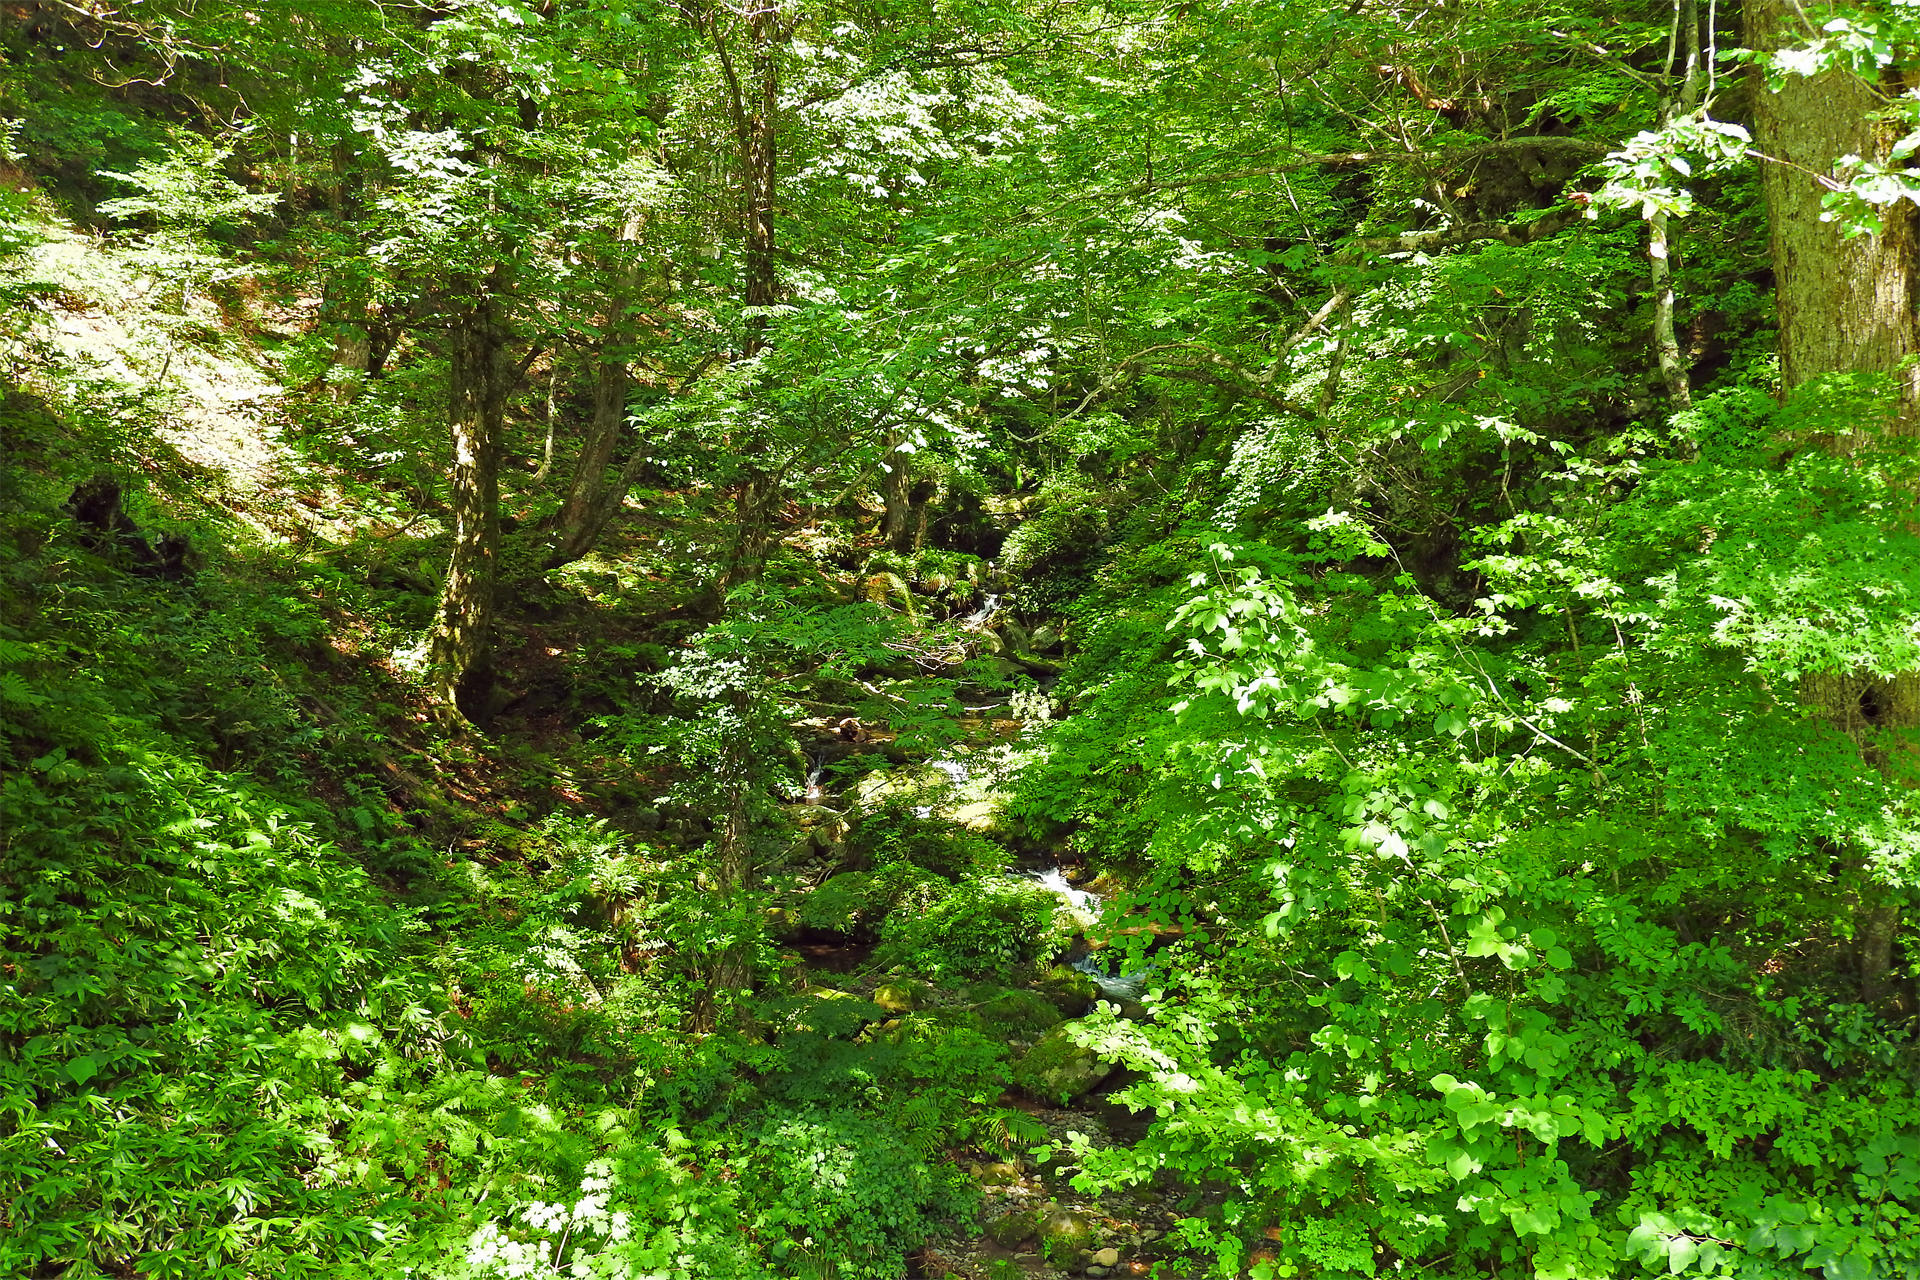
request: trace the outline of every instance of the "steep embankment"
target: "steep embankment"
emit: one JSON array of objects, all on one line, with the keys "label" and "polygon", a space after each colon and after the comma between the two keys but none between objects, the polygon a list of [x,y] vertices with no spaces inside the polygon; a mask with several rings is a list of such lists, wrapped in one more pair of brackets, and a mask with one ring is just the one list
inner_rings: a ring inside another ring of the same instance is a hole
[{"label": "steep embankment", "polygon": [[[413,1268],[430,1275],[506,1275],[528,1265],[774,1277],[820,1267],[851,1276],[998,1272],[1143,1266],[1172,1211],[1154,1195],[1095,1206],[1066,1185],[1074,1134],[1126,1133],[1120,1112],[1084,1099],[1109,1073],[1067,1034],[1095,993],[1085,974],[1057,966],[1090,925],[1017,870],[1001,789],[1030,754],[1058,639],[1027,634],[975,579],[810,560],[803,542],[782,553],[818,593],[705,634],[679,617],[671,583],[689,581],[657,524],[685,498],[667,494],[615,552],[527,586],[503,620],[517,697],[485,737],[439,730],[404,666],[431,597],[437,520],[394,518],[394,490],[339,467],[330,400],[291,393],[279,346],[301,330],[298,312],[152,310],[131,267],[78,238],[56,235],[25,265],[38,313],[18,335],[4,408],[5,500],[0,555],[0,861],[6,916],[1,1271],[237,1276]],[[706,853],[723,820],[698,797],[715,704],[695,678],[715,652],[752,644],[752,704],[769,736],[753,833],[760,890],[743,900],[717,893]],[[752,984],[711,1032],[718,964],[745,944]],[[97,474],[122,485],[121,518],[87,523],[68,500]],[[182,574],[153,574],[134,547],[181,532],[192,546]],[[1051,1140],[1064,1154],[1036,1165],[1029,1152]]]}]

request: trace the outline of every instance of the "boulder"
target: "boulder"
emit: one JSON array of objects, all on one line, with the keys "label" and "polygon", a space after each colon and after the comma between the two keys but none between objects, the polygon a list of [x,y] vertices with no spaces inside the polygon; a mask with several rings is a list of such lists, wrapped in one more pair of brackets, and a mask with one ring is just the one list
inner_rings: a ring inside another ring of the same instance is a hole
[{"label": "boulder", "polygon": [[994,1161],[977,1166],[977,1179],[985,1186],[1010,1186],[1018,1183],[1022,1175],[1022,1169],[1018,1164],[1006,1161]]},{"label": "boulder", "polygon": [[999,800],[989,798],[961,805],[954,810],[952,816],[954,821],[973,832],[991,837],[1005,834],[1001,817],[1001,806]]},{"label": "boulder", "polygon": [[952,786],[951,778],[945,772],[927,765],[918,765],[871,773],[860,779],[852,789],[852,797],[859,808],[875,808],[887,800],[902,799],[928,805],[934,805]]},{"label": "boulder", "polygon": [[1010,683],[1027,673],[1028,668],[1022,663],[1011,658],[998,655],[988,655],[975,660],[981,665],[1000,683]]},{"label": "boulder", "polygon": [[964,995],[976,1015],[983,1032],[1000,1041],[1036,1039],[1061,1021],[1063,1015],[1046,997],[1035,991],[1001,987],[988,983],[975,983],[966,988]]},{"label": "boulder", "polygon": [[1038,1216],[1037,1235],[1049,1259],[1064,1259],[1091,1249],[1095,1238],[1096,1221],[1090,1214],[1053,1203],[1042,1206]]},{"label": "boulder", "polygon": [[1036,1214],[1030,1210],[1016,1210],[987,1221],[984,1229],[987,1238],[1004,1248],[1013,1249],[1035,1236],[1037,1227]]},{"label": "boulder", "polygon": [[787,1029],[799,1032],[813,1032],[832,1038],[851,1038],[859,1034],[864,1027],[880,1018],[882,1011],[871,1002],[850,993],[828,988],[815,988],[808,991],[791,1019]]},{"label": "boulder", "polygon": [[1060,674],[1064,668],[1061,662],[1039,657],[1029,652],[1015,652],[1011,658],[1022,671],[1038,676],[1052,676]]},{"label": "boulder", "polygon": [[1015,1064],[1013,1075],[1016,1084],[1033,1095],[1064,1104],[1088,1092],[1106,1080],[1115,1071],[1115,1064],[1101,1060],[1094,1051],[1078,1044],[1070,1037],[1074,1022],[1064,1022],[1049,1031]]},{"label": "boulder", "polygon": [[1076,1017],[1084,1013],[1099,996],[1098,989],[1087,975],[1065,965],[1055,965],[1033,985],[1033,989],[1055,1007],[1063,1017]]}]

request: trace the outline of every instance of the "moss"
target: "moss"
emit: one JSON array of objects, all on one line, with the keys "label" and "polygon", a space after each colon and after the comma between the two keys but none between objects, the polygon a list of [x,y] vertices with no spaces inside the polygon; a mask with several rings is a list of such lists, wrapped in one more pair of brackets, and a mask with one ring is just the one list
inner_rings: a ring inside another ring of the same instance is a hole
[{"label": "moss", "polygon": [[1029,1040],[1039,1037],[1061,1021],[1062,1013],[1044,996],[1032,990],[1002,987],[991,983],[975,983],[966,988],[965,997],[978,1016],[982,1026],[990,1035],[1006,1040]]},{"label": "moss", "polygon": [[1014,1083],[1037,1097],[1065,1103],[1086,1093],[1104,1081],[1114,1071],[1114,1064],[1103,1061],[1090,1049],[1076,1043],[1071,1036],[1072,1023],[1062,1023],[1043,1036],[1014,1067]]}]

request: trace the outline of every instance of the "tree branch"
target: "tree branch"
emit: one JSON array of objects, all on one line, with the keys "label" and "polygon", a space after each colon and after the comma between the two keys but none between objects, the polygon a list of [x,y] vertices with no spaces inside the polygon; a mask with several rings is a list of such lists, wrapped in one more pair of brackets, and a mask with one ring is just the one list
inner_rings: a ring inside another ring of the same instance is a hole
[{"label": "tree branch", "polygon": [[1445,167],[1518,151],[1550,152],[1601,159],[1612,150],[1607,144],[1569,136],[1551,135],[1525,135],[1463,147],[1434,150],[1378,150],[1337,153],[1304,154],[1275,164],[1180,179],[1143,181],[1128,188],[1090,193],[1078,199],[1108,200],[1139,197],[1155,192],[1231,182],[1247,178],[1279,176],[1311,168],[1356,169],[1394,163],[1436,167]]},{"label": "tree branch", "polygon": [[1471,242],[1489,240],[1516,247],[1551,237],[1576,221],[1580,216],[1578,210],[1569,207],[1550,211],[1544,216],[1525,223],[1478,222],[1382,237],[1363,237],[1347,242],[1346,248],[1378,253],[1413,253],[1453,247]]}]

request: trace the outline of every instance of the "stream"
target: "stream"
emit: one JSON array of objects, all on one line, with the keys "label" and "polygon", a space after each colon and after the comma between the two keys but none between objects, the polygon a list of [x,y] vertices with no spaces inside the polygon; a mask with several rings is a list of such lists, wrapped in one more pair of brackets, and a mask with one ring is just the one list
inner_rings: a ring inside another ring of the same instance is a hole
[{"label": "stream", "polygon": [[[961,1163],[982,1189],[982,1213],[970,1232],[930,1243],[914,1257],[911,1276],[958,1280],[1054,1280],[1149,1275],[1161,1240],[1181,1216],[1152,1186],[1092,1199],[1070,1186],[1071,1166],[1050,1165],[1016,1154]],[[965,739],[918,761],[900,751],[887,728],[871,727],[854,742],[834,737],[835,721],[820,717],[796,726],[820,736],[807,753],[803,793],[791,811],[816,831],[844,833],[860,812],[899,796],[920,821],[953,821],[993,837],[1005,759],[996,749],[1016,739],[1024,723],[1006,717],[1007,702],[963,702]],[[1068,870],[1043,854],[1005,873],[1054,897],[1074,939],[1058,963],[1089,983],[1081,1005],[1068,1004],[1058,967],[1026,987],[1028,994],[1052,991],[1056,1009],[1069,1023],[1105,1002],[1124,1018],[1147,1019],[1141,1000],[1161,971],[1149,960],[1125,968],[1127,950],[1107,947],[1100,928],[1112,905],[1101,893],[1076,885]],[[1015,1087],[997,1105],[1024,1113],[1063,1148],[1072,1134],[1085,1134],[1098,1146],[1126,1145],[1140,1138],[1150,1120],[1107,1097],[1127,1079],[1106,1067],[1066,1103]],[[873,942],[800,937],[788,943],[823,986],[880,996],[880,987],[904,981],[872,970]],[[923,985],[917,1012],[975,999],[955,987]],[[1007,1042],[1017,1065],[1057,1031],[1012,1032]],[[998,610],[998,598],[991,596],[965,623],[984,628]],[[1062,1231],[1083,1243],[1063,1250],[1043,1247],[1043,1240]],[[816,835],[821,857],[833,868],[837,846]],[[880,766],[843,784],[864,757]],[[1160,1263],[1163,1280],[1179,1280]]]}]

